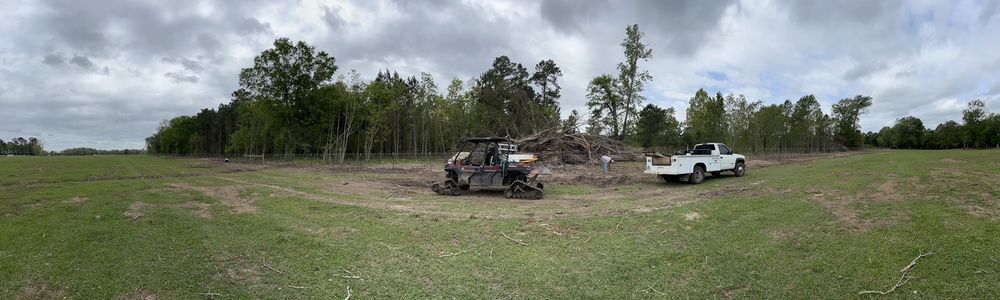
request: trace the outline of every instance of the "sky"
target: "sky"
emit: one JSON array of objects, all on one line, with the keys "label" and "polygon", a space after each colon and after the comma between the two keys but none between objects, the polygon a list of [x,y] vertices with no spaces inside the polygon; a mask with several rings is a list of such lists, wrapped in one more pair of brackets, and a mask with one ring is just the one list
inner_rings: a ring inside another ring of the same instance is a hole
[{"label": "sky", "polygon": [[628,24],[638,24],[653,58],[639,65],[653,75],[644,94],[648,103],[675,108],[681,121],[689,99],[701,87],[713,93],[737,94],[769,104],[814,94],[827,112],[837,100],[861,94],[873,97],[873,105],[860,122],[864,132],[891,125],[902,116],[918,116],[929,128],[948,120],[961,121],[961,111],[973,98],[985,100],[988,112],[1000,112],[1000,0],[942,1],[844,1],[688,0],[680,1],[570,0],[492,1],[394,0],[329,1],[193,0],[154,1],[0,0],[0,138],[39,136],[49,151],[82,146],[105,149],[145,148],[145,140],[165,120],[227,102],[238,85],[238,73],[279,36],[304,41],[334,56],[341,76],[354,69],[370,81],[378,70],[390,69],[406,76],[429,72],[442,88],[453,78],[469,81],[489,68],[495,57],[505,55],[531,69],[540,60],[553,59],[562,70],[562,114],[585,109],[586,85],[594,76],[616,73],[616,64],[624,59],[620,44]]}]

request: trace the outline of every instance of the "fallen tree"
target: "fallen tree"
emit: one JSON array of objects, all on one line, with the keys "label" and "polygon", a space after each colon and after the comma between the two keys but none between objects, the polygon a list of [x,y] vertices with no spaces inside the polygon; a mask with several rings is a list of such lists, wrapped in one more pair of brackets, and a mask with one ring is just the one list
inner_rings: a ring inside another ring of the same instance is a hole
[{"label": "fallen tree", "polygon": [[557,128],[546,129],[516,140],[521,151],[540,153],[547,163],[562,164],[577,164],[593,162],[597,162],[601,155],[607,154],[617,161],[632,161],[639,160],[642,156],[637,150],[620,141],[604,136],[585,133],[566,133]]}]

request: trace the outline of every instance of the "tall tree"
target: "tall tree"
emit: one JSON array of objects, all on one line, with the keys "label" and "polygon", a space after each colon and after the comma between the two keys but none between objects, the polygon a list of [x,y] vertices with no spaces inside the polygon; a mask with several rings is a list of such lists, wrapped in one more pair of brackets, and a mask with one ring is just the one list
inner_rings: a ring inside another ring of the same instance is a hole
[{"label": "tall tree", "polygon": [[752,152],[756,150],[756,146],[754,134],[757,130],[758,125],[754,121],[754,116],[762,105],[762,101],[749,101],[742,95],[730,95],[726,97],[725,109],[729,135],[726,139],[727,145],[731,148],[744,149],[741,151],[748,151]]},{"label": "tall tree", "polygon": [[538,103],[534,91],[530,85],[528,72],[521,64],[513,62],[506,56],[500,56],[495,59],[492,67],[480,76],[475,82],[473,89],[473,96],[477,105],[476,112],[476,118],[481,121],[479,128],[481,133],[500,135],[523,136],[539,130],[539,128],[552,123],[552,118],[558,118],[558,114],[553,114],[554,110],[546,110]]},{"label": "tall tree", "polygon": [[558,79],[563,75],[561,70],[552,59],[540,61],[535,67],[535,72],[528,81],[538,86],[540,90],[537,95],[539,104],[545,106],[554,107],[558,108],[558,101],[560,94],[561,87],[558,83]]},{"label": "tall tree", "polygon": [[925,128],[922,122],[919,118],[909,116],[897,120],[892,130],[894,136],[893,139],[895,148],[914,149],[923,147],[923,144]]},{"label": "tall tree", "polygon": [[985,103],[979,99],[968,102],[967,108],[963,110],[962,115],[963,123],[964,121],[963,128],[962,138],[963,144],[967,147],[978,147],[980,142],[977,138],[981,130],[980,126],[985,114]]},{"label": "tall tree", "polygon": [[316,52],[314,46],[301,41],[294,43],[287,38],[279,38],[273,42],[273,48],[264,51],[254,58],[254,66],[241,70],[239,77],[240,90],[245,91],[248,97],[265,101],[273,110],[284,127],[279,130],[286,139],[284,143],[286,155],[294,150],[296,130],[308,121],[309,110],[304,108],[312,93],[331,79],[337,69],[334,57],[322,51]]},{"label": "tall tree", "polygon": [[[645,82],[649,81],[653,78],[647,71],[640,68],[639,61],[648,61],[652,56],[652,49],[642,42],[643,33],[639,30],[637,23],[626,27],[626,37],[621,44],[624,49],[625,61],[618,64],[619,75],[618,78],[621,96],[624,108],[622,122],[623,126],[622,130],[627,134],[631,129],[633,118],[645,97],[642,94],[645,86]],[[615,137],[619,139],[624,139],[624,135],[620,134]]]},{"label": "tall tree", "polygon": [[855,148],[861,146],[863,139],[859,127],[860,115],[866,113],[868,108],[872,105],[872,98],[867,96],[858,95],[854,97],[842,99],[833,105],[833,112],[836,123],[836,136],[841,144],[850,148]]},{"label": "tall tree", "polygon": [[628,125],[623,121],[625,113],[628,109],[624,100],[619,93],[619,86],[618,81],[610,75],[602,75],[593,79],[589,84],[587,90],[588,103],[586,103],[591,113],[591,121],[592,125],[600,124],[602,126],[592,126],[587,131],[593,133],[602,131],[597,129],[609,128],[611,136],[616,138],[623,135],[623,128]]},{"label": "tall tree", "polygon": [[700,143],[700,142],[719,141],[725,137],[726,114],[724,97],[719,93],[713,98],[703,89],[699,89],[689,101],[689,105],[686,114],[687,118],[685,130],[688,134],[689,142]]}]

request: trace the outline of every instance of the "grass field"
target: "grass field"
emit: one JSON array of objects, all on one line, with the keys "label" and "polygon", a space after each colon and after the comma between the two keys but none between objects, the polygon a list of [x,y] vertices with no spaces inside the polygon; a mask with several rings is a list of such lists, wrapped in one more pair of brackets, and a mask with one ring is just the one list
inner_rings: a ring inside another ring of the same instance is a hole
[{"label": "grass field", "polygon": [[711,178],[701,185],[667,184],[642,174],[638,163],[615,166],[616,175],[636,179],[618,183],[604,179],[566,178],[548,183],[545,200],[504,200],[500,194],[474,194],[458,197],[437,196],[426,185],[441,175],[431,169],[408,172],[343,172],[331,169],[224,164],[215,161],[141,156],[51,157],[4,157],[0,162],[0,299],[23,298],[137,299],[236,298],[382,298],[868,298],[859,291],[889,289],[901,278],[901,270],[920,254],[933,251],[908,272],[908,280],[889,297],[952,298],[1000,298],[1000,151],[993,150],[957,151],[885,151],[760,168],[750,165],[747,176]]}]

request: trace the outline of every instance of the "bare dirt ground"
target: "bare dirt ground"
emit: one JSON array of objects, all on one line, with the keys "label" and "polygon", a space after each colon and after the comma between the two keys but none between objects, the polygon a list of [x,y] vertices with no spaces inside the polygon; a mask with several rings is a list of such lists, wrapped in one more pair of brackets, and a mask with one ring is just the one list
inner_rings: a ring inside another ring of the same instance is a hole
[{"label": "bare dirt ground", "polygon": [[[618,215],[647,212],[681,206],[692,202],[735,194],[751,196],[763,193],[784,193],[790,191],[770,191],[751,179],[734,177],[728,172],[724,172],[721,178],[709,178],[719,184],[692,185],[683,183],[666,183],[655,176],[642,173],[643,162],[625,162],[612,164],[610,174],[604,176],[598,164],[544,166],[548,169],[537,179],[547,185],[545,198],[540,200],[505,199],[500,192],[468,191],[457,197],[440,196],[430,190],[430,185],[445,178],[439,162],[421,163],[394,163],[390,165],[370,164],[364,167],[317,164],[259,164],[233,163],[225,164],[225,171],[207,176],[233,182],[233,186],[215,187],[201,187],[174,183],[165,188],[195,191],[219,200],[235,213],[253,212],[257,208],[252,204],[263,196],[284,196],[315,201],[387,210],[435,218],[547,218]],[[748,163],[749,173],[755,169],[784,164],[802,163],[820,159],[867,153],[866,151],[802,155],[787,155],[766,160],[754,160],[752,156]],[[281,182],[285,175],[274,174],[269,178],[239,176],[244,173],[274,173],[289,174],[298,179],[291,182]],[[876,197],[892,201],[895,197],[893,183],[887,183]],[[182,207],[198,214],[209,210],[199,207]],[[202,162],[207,166],[217,164],[215,160],[205,158]],[[854,219],[852,215],[844,215],[845,219]],[[679,214],[680,219],[689,218]],[[824,200],[822,194],[817,200]]]},{"label": "bare dirt ground", "polygon": [[[760,192],[758,184],[746,178],[738,179],[727,172],[713,180],[724,181],[723,186],[707,184],[695,185],[680,183],[666,183],[655,176],[642,173],[643,164],[638,161],[612,164],[610,175],[603,175],[599,165],[569,165],[547,166],[548,171],[537,179],[547,185],[545,198],[540,200],[505,199],[499,192],[469,191],[458,197],[441,196],[433,193],[429,187],[433,183],[444,179],[444,173],[437,164],[414,164],[410,166],[396,165],[392,168],[378,168],[362,169],[320,165],[306,166],[290,165],[259,167],[272,172],[290,173],[307,178],[288,184],[236,176],[217,176],[240,186],[261,188],[264,194],[291,196],[310,200],[394,211],[439,218],[547,218],[616,215],[624,215],[676,207],[699,200],[740,193],[751,195]],[[203,190],[207,194],[217,194],[219,191]]]}]

